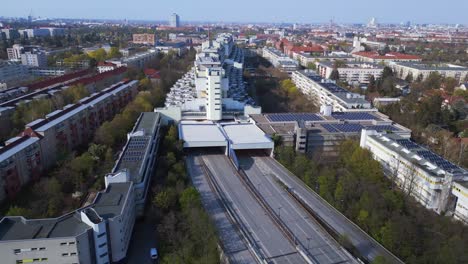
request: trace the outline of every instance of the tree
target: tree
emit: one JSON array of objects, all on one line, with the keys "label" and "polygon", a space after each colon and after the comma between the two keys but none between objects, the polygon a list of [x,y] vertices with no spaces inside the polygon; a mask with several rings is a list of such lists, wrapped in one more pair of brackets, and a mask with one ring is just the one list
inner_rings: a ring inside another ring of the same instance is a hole
[{"label": "tree", "polygon": [[316,64],[312,62],[310,62],[307,64],[307,68],[311,70],[316,70]]},{"label": "tree", "polygon": [[102,61],[104,61],[107,57],[107,53],[103,48],[99,48],[101,49],[98,49],[87,54],[93,59],[94,59],[99,62]]},{"label": "tree", "polygon": [[187,187],[181,194],[179,200],[179,202],[183,210],[186,210],[192,207],[198,206],[201,204],[200,197],[200,196],[197,190],[193,187]]},{"label": "tree", "polygon": [[24,216],[22,217],[28,218],[32,216],[32,213],[30,209],[20,207],[16,206],[11,206],[8,210],[6,214],[8,216]]},{"label": "tree", "polygon": [[443,80],[444,88],[444,90],[450,93],[452,93],[457,85],[458,85],[458,81],[454,78],[452,77],[448,77]]},{"label": "tree", "polygon": [[390,77],[394,77],[394,75],[393,71],[390,67],[386,66],[385,66],[382,72],[382,74],[381,79],[384,80]]},{"label": "tree", "polygon": [[122,56],[121,52],[120,52],[118,47],[111,47],[109,53],[107,54],[107,58],[110,59],[114,58],[118,58],[122,57]]},{"label": "tree", "polygon": [[333,69],[330,75],[329,79],[336,81],[340,79],[339,73],[337,69]]},{"label": "tree", "polygon": [[371,92],[375,92],[376,88],[376,82],[375,78],[373,74],[370,74],[369,78],[368,91]]},{"label": "tree", "polygon": [[160,191],[161,192],[157,193],[153,200],[153,205],[164,210],[166,210],[175,205],[177,201],[177,194],[176,194],[174,189],[170,188],[168,188],[168,189]]}]

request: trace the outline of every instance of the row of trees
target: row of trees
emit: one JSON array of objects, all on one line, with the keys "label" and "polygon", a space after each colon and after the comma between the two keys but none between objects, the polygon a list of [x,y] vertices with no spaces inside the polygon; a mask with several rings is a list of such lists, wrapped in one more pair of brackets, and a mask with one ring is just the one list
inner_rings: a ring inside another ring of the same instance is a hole
[{"label": "row of trees", "polygon": [[20,132],[24,127],[28,123],[40,118],[42,118],[47,114],[62,108],[66,105],[76,103],[83,98],[90,95],[90,93],[87,88],[82,85],[75,85],[49,98],[44,98],[25,103],[26,102],[21,102],[16,108],[12,118],[13,129],[11,135],[12,137]]},{"label": "row of trees", "polygon": [[276,69],[267,61],[258,55],[253,58],[248,58],[247,63],[258,68],[254,74],[244,73],[247,80],[251,83],[250,94],[262,108],[263,112],[306,112],[317,111],[317,107],[301,92],[296,87],[287,74]]},{"label": "row of trees", "polygon": [[326,165],[318,165],[313,161],[301,154],[296,154],[292,148],[286,147],[277,148],[277,159],[320,195],[388,249],[407,263],[463,263],[468,262],[468,253],[465,248],[468,243],[468,227],[458,222],[453,221],[450,217],[440,216],[424,208],[415,202],[412,198],[396,188],[383,174],[381,166],[372,156],[370,152],[359,147],[357,143],[352,141],[346,141],[340,145],[338,161],[336,164]]},{"label": "row of trees", "polygon": [[151,215],[156,217],[157,227],[157,236],[160,242],[159,248],[162,263],[219,263],[219,254],[217,249],[218,241],[216,230],[202,206],[200,196],[196,189],[191,185],[186,172],[182,148],[182,144],[177,138],[177,130],[175,126],[171,126],[168,130],[166,135],[163,141],[161,158],[159,158],[158,169],[156,177],[158,182],[153,190],[155,194],[152,201],[152,211]]},{"label": "row of trees", "polygon": [[[67,155],[59,162],[57,167],[49,172],[47,177],[43,177],[38,181],[25,188],[14,202],[7,210],[6,215],[15,216],[21,215],[28,218],[34,218],[57,217],[79,206],[85,193],[99,191],[103,188],[103,176],[111,170],[114,161],[112,149],[103,145],[91,144],[85,153],[78,155],[71,153]],[[72,198],[74,193],[75,198]]]}]

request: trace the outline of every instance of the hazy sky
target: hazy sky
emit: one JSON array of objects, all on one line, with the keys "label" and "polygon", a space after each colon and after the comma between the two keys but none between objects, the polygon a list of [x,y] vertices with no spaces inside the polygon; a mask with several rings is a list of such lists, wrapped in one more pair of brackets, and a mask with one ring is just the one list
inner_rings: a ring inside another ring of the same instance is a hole
[{"label": "hazy sky", "polygon": [[17,16],[25,17],[32,11],[33,15],[44,17],[130,19],[161,20],[168,20],[171,13],[175,12],[180,15],[182,21],[213,21],[236,22],[294,22],[303,23],[328,22],[332,17],[337,22],[349,22],[366,23],[372,16],[377,18],[378,22],[394,22],[411,21],[417,23],[453,23],[468,24],[468,0],[328,0],[224,0],[72,0],[2,0],[0,4],[0,16]]}]

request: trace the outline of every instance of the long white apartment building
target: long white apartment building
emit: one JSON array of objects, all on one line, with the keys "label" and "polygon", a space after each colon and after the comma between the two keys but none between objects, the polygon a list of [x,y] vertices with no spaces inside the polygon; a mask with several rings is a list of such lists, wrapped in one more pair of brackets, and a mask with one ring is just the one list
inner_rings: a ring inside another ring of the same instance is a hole
[{"label": "long white apartment building", "polygon": [[[349,83],[369,83],[370,78],[372,75],[376,79],[380,78],[383,72],[384,67],[380,65],[373,63],[351,62],[347,62],[335,69],[338,71],[340,80]],[[318,74],[324,78],[329,79],[332,73],[335,68],[335,63],[328,61],[316,62]]]},{"label": "long white apartment building", "polygon": [[293,59],[297,60],[300,64],[300,65],[304,67],[308,67],[310,64],[314,64],[318,62],[326,61],[330,61],[333,62],[339,60],[337,61],[341,61],[350,62],[355,61],[355,58],[348,54],[349,53],[341,52],[333,52],[329,54],[321,56],[315,56],[308,54],[310,53],[297,52],[293,52],[292,57]]},{"label": "long white apartment building", "polygon": [[466,67],[450,64],[430,65],[421,63],[403,62],[395,62],[390,64],[398,78],[405,79],[409,76],[412,76],[413,80],[420,78],[423,80],[427,79],[432,72],[436,72],[445,77],[451,77],[455,79],[460,83],[463,83],[468,77],[468,68]]},{"label": "long white apartment building", "polygon": [[[444,159],[438,155],[406,138],[390,133],[386,134],[377,132],[374,130],[362,130],[361,135],[360,147],[370,150],[376,160],[380,162],[386,175],[398,185],[404,192],[408,193],[426,208],[431,209],[440,214],[453,210],[453,200],[451,194],[454,182],[463,181],[468,181],[468,171]],[[466,219],[466,210],[458,209],[459,214]],[[460,198],[460,204],[463,204],[464,200]]]},{"label": "long white apartment building", "polygon": [[325,79],[318,75],[314,71],[308,70],[296,71],[292,73],[292,80],[300,91],[311,98],[317,105],[326,106],[324,105],[332,106],[332,111],[337,112],[347,112],[370,111],[376,111],[366,99],[361,95],[347,91],[347,90],[339,86],[333,81]]},{"label": "long white apartment building", "polygon": [[172,120],[177,122],[181,120],[208,120],[217,121],[227,119],[234,119],[235,116],[261,112],[261,108],[253,106],[253,101],[247,94],[243,77],[243,72],[244,54],[243,50],[234,45],[234,41],[232,35],[228,34],[221,34],[214,40],[204,42],[196,57],[193,68],[174,84],[167,96],[164,108],[154,109],[162,114],[165,120]]},{"label": "long white apartment building", "polygon": [[146,51],[134,54],[134,55],[127,57],[125,57],[119,60],[110,60],[106,62],[108,62],[114,64],[118,67],[122,67],[123,66],[139,68],[141,69],[145,67],[146,64],[157,57],[158,53],[159,52],[155,49],[150,49]]},{"label": "long white apartment building", "polygon": [[2,263],[49,263],[53,264],[74,263],[99,264],[122,263],[127,255],[136,218],[141,215],[143,205],[146,197],[158,147],[160,114],[152,112],[141,114],[133,130],[128,136],[128,140],[112,172],[105,177],[105,189],[97,194],[93,202],[89,205],[78,209],[57,218],[35,219],[27,219],[22,216],[10,216],[0,219],[0,254],[2,258]]},{"label": "long white apartment building", "polygon": [[282,71],[286,72],[291,73],[297,70],[299,66],[297,60],[292,59],[287,56],[287,55],[276,49],[272,47],[264,47],[262,51],[262,56],[270,62],[274,67],[279,69]]},{"label": "long white apartment building", "polygon": [[468,224],[468,181],[462,181],[458,182],[454,182],[452,189],[452,193],[455,197],[454,218],[461,221],[465,224]]}]

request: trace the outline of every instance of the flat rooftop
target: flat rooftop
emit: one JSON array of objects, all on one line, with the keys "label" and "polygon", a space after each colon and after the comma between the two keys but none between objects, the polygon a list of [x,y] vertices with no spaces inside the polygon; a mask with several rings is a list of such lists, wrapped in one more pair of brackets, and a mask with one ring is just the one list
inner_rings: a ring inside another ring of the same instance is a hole
[{"label": "flat rooftop", "polygon": [[143,112],[140,116],[138,121],[130,135],[130,137],[116,165],[113,170],[113,172],[117,172],[123,169],[127,169],[130,174],[130,178],[134,183],[138,183],[142,181],[143,173],[139,173],[145,161],[151,147],[150,142],[159,124],[159,113],[153,112]]},{"label": "flat rooftop", "polygon": [[91,206],[102,218],[107,219],[112,218],[120,214],[124,205],[129,191],[132,185],[130,182],[125,182],[121,183],[113,183],[109,184],[107,188],[102,192],[98,193],[93,205]]},{"label": "flat rooftop", "polygon": [[4,217],[0,223],[0,240],[15,240],[34,239],[76,236],[91,228],[81,221],[79,213],[74,212],[67,215],[57,218],[30,220],[20,217]]},{"label": "flat rooftop", "polygon": [[272,141],[259,127],[254,124],[250,123],[241,123],[237,124],[227,124],[223,125],[223,129],[225,132],[228,139],[233,144],[249,144],[268,143],[272,143]]},{"label": "flat rooftop", "polygon": [[383,135],[370,135],[369,137],[375,140],[386,147],[396,152],[412,163],[421,168],[433,176],[438,177],[444,177],[446,172],[458,175],[463,175],[468,177],[468,171],[448,161],[437,154],[422,146],[408,139],[395,134],[385,134]]},{"label": "flat rooftop", "polygon": [[211,147],[220,146],[226,147],[227,143],[226,139],[218,125],[211,122],[181,122],[179,125],[179,138],[184,141],[184,147],[206,147],[213,146]]}]

